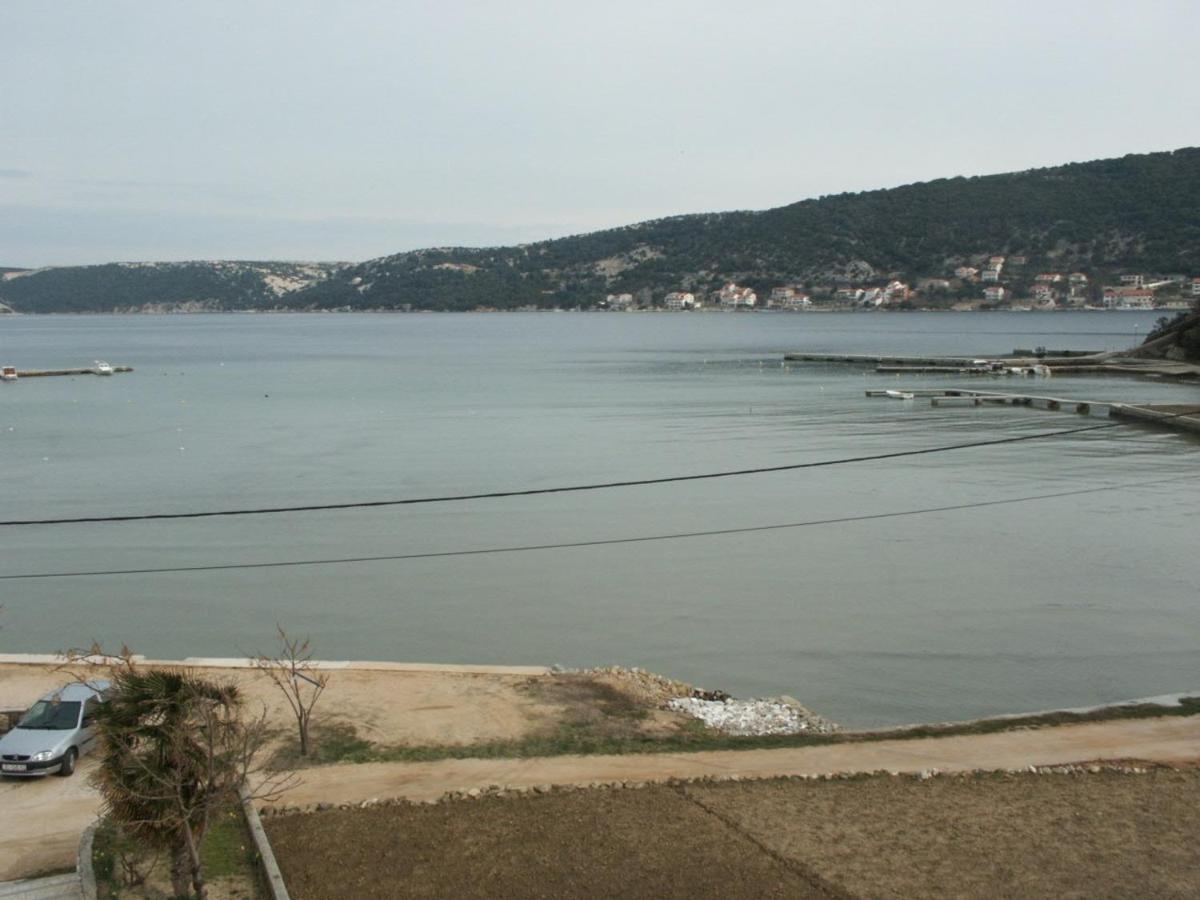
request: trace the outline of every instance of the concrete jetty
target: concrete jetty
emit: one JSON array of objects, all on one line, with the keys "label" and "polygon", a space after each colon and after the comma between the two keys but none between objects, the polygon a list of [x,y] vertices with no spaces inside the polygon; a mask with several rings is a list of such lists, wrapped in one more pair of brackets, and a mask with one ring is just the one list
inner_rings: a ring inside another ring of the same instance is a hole
[{"label": "concrete jetty", "polygon": [[1200,405],[1187,406],[1158,404],[1154,405],[1119,404],[1112,404],[1109,415],[1113,417],[1136,421],[1143,424],[1200,434]]},{"label": "concrete jetty", "polygon": [[[58,376],[89,375],[99,375],[95,368],[73,368],[71,369],[31,370],[16,370],[17,379]],[[125,373],[135,371],[129,366],[115,366],[111,367],[113,373]]]},{"label": "concrete jetty", "polygon": [[[907,392],[917,397],[929,399],[932,407],[975,406],[995,405],[1028,407],[1053,411],[1071,411],[1081,415],[1117,418],[1188,433],[1200,434],[1200,405],[1139,404],[1005,392],[964,389],[915,389]],[[866,389],[866,397],[879,397],[890,396],[886,389]]]},{"label": "concrete jetty", "polygon": [[786,353],[783,358],[785,363],[836,363],[871,366],[880,374],[999,375],[1002,369],[1031,367],[1039,364],[1050,368],[1055,375],[1087,374],[1102,374],[1131,375],[1155,379],[1193,381],[1200,380],[1200,365],[1187,362],[1136,358],[1114,351],[1079,351],[1063,350],[1044,353],[1040,356],[1023,350],[1015,350],[1011,355],[989,356],[908,356],[864,354]]},{"label": "concrete jetty", "polygon": [[1056,351],[1059,355],[1045,354],[1041,356],[1027,352],[995,356],[978,355],[922,356],[904,356],[885,354],[837,354],[792,352],[784,355],[784,362],[831,362],[851,364],[900,367],[910,371],[918,371],[918,367],[925,367],[940,371],[956,371],[961,368],[968,368],[997,363],[1012,367],[1025,367],[1040,364],[1053,367],[1064,366],[1100,365],[1115,354],[1107,352],[1079,351]]}]

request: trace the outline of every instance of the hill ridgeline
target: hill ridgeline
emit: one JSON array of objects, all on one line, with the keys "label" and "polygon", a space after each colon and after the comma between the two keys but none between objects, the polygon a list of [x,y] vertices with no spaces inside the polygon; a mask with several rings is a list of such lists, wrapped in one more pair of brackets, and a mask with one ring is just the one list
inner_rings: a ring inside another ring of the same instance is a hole
[{"label": "hill ridgeline", "polygon": [[356,264],[257,262],[128,263],[7,272],[0,276],[0,302],[18,312],[58,312],[372,309],[587,308],[603,304],[608,294],[631,293],[641,306],[659,306],[670,291],[706,296],[732,281],[761,292],[779,285],[802,285],[820,292],[841,285],[937,279],[941,291],[982,290],[952,282],[955,268],[982,264],[990,256],[1025,257],[1025,271],[1086,272],[1094,286],[1123,272],[1200,273],[1200,147],[996,175],[949,178],[883,190],[827,196],[768,210],[684,215],[559,239],[503,248],[445,248],[409,251]]}]

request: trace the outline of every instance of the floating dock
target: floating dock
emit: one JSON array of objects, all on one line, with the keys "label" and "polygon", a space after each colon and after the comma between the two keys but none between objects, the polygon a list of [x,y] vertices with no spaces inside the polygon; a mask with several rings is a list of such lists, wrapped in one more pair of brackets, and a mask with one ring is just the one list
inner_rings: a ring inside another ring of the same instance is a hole
[{"label": "floating dock", "polygon": [[908,371],[919,371],[923,368],[941,372],[955,372],[962,368],[973,368],[994,363],[1009,367],[1026,367],[1039,364],[1050,366],[1073,367],[1087,365],[1101,365],[1115,354],[1108,352],[1080,351],[1056,351],[1039,356],[1029,351],[1014,351],[1012,355],[994,356],[977,355],[971,356],[911,356],[855,354],[789,353],[784,355],[784,362],[827,362],[894,367]]},{"label": "floating dock", "polygon": [[[1196,434],[1200,434],[1200,405],[1133,404],[1062,397],[964,389],[915,389],[904,392],[920,398],[928,398],[932,407],[970,406],[974,407],[991,405],[1028,407],[1053,411],[1070,411],[1081,415],[1107,417],[1130,420],[1143,424]],[[867,397],[891,397],[896,393],[894,389],[869,389],[864,392]]]},{"label": "floating dock", "polygon": [[857,354],[791,353],[783,355],[784,363],[836,363],[871,366],[880,374],[908,374],[980,376],[985,375],[998,376],[1010,374],[1009,369],[1025,369],[1040,365],[1051,369],[1054,375],[1093,374],[1135,376],[1167,380],[1200,381],[1200,365],[1185,362],[1136,358],[1122,355],[1114,351],[1050,351],[1040,356],[1016,349],[1011,356],[943,356],[933,357]]},{"label": "floating dock", "polygon": [[[41,370],[16,370],[17,379],[59,376],[90,375],[101,374],[94,368],[84,368]],[[135,371],[129,366],[112,366],[112,373],[125,373]]]}]

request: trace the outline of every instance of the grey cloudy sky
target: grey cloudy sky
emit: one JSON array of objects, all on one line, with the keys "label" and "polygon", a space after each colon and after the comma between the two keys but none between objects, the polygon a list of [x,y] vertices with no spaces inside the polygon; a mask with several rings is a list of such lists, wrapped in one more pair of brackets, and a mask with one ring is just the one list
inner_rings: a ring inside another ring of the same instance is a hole
[{"label": "grey cloudy sky", "polygon": [[144,259],[362,259],[426,245],[516,243],[686,212],[769,207],[823,194],[897,185],[946,175],[987,173],[1200,144],[1200,4],[1193,0],[993,0],[743,0],[608,0],[604,3],[318,0],[54,0],[5,0],[0,7],[0,265],[37,265]]}]

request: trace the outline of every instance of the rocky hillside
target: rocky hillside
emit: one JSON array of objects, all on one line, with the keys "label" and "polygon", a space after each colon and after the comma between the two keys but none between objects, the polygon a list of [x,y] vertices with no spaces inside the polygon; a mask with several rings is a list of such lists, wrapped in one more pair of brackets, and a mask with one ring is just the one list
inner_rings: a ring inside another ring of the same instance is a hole
[{"label": "rocky hillside", "polygon": [[823,197],[765,211],[686,215],[539,243],[503,248],[448,248],[411,251],[342,267],[269,263],[205,263],[102,266],[43,270],[0,281],[0,300],[21,311],[142,309],[146,308],[449,309],[592,306],[611,293],[628,292],[655,303],[671,290],[711,291],[729,279],[760,290],[781,284],[832,285],[846,280],[944,278],[962,263],[976,264],[990,254],[1026,256],[1029,270],[1084,271],[1096,282],[1124,271],[1200,274],[1200,147],[999,175],[950,178],[885,190]]},{"label": "rocky hillside", "polygon": [[215,261],[167,263],[119,263],[91,266],[7,271],[0,275],[0,302],[20,312],[181,312],[287,308],[290,296],[322,282],[343,264]]},{"label": "rocky hillside", "polygon": [[1161,318],[1157,328],[1149,334],[1143,344],[1131,351],[1128,355],[1140,358],[1163,359],[1175,361],[1200,363],[1200,302],[1189,312],[1181,312],[1172,319]]}]

